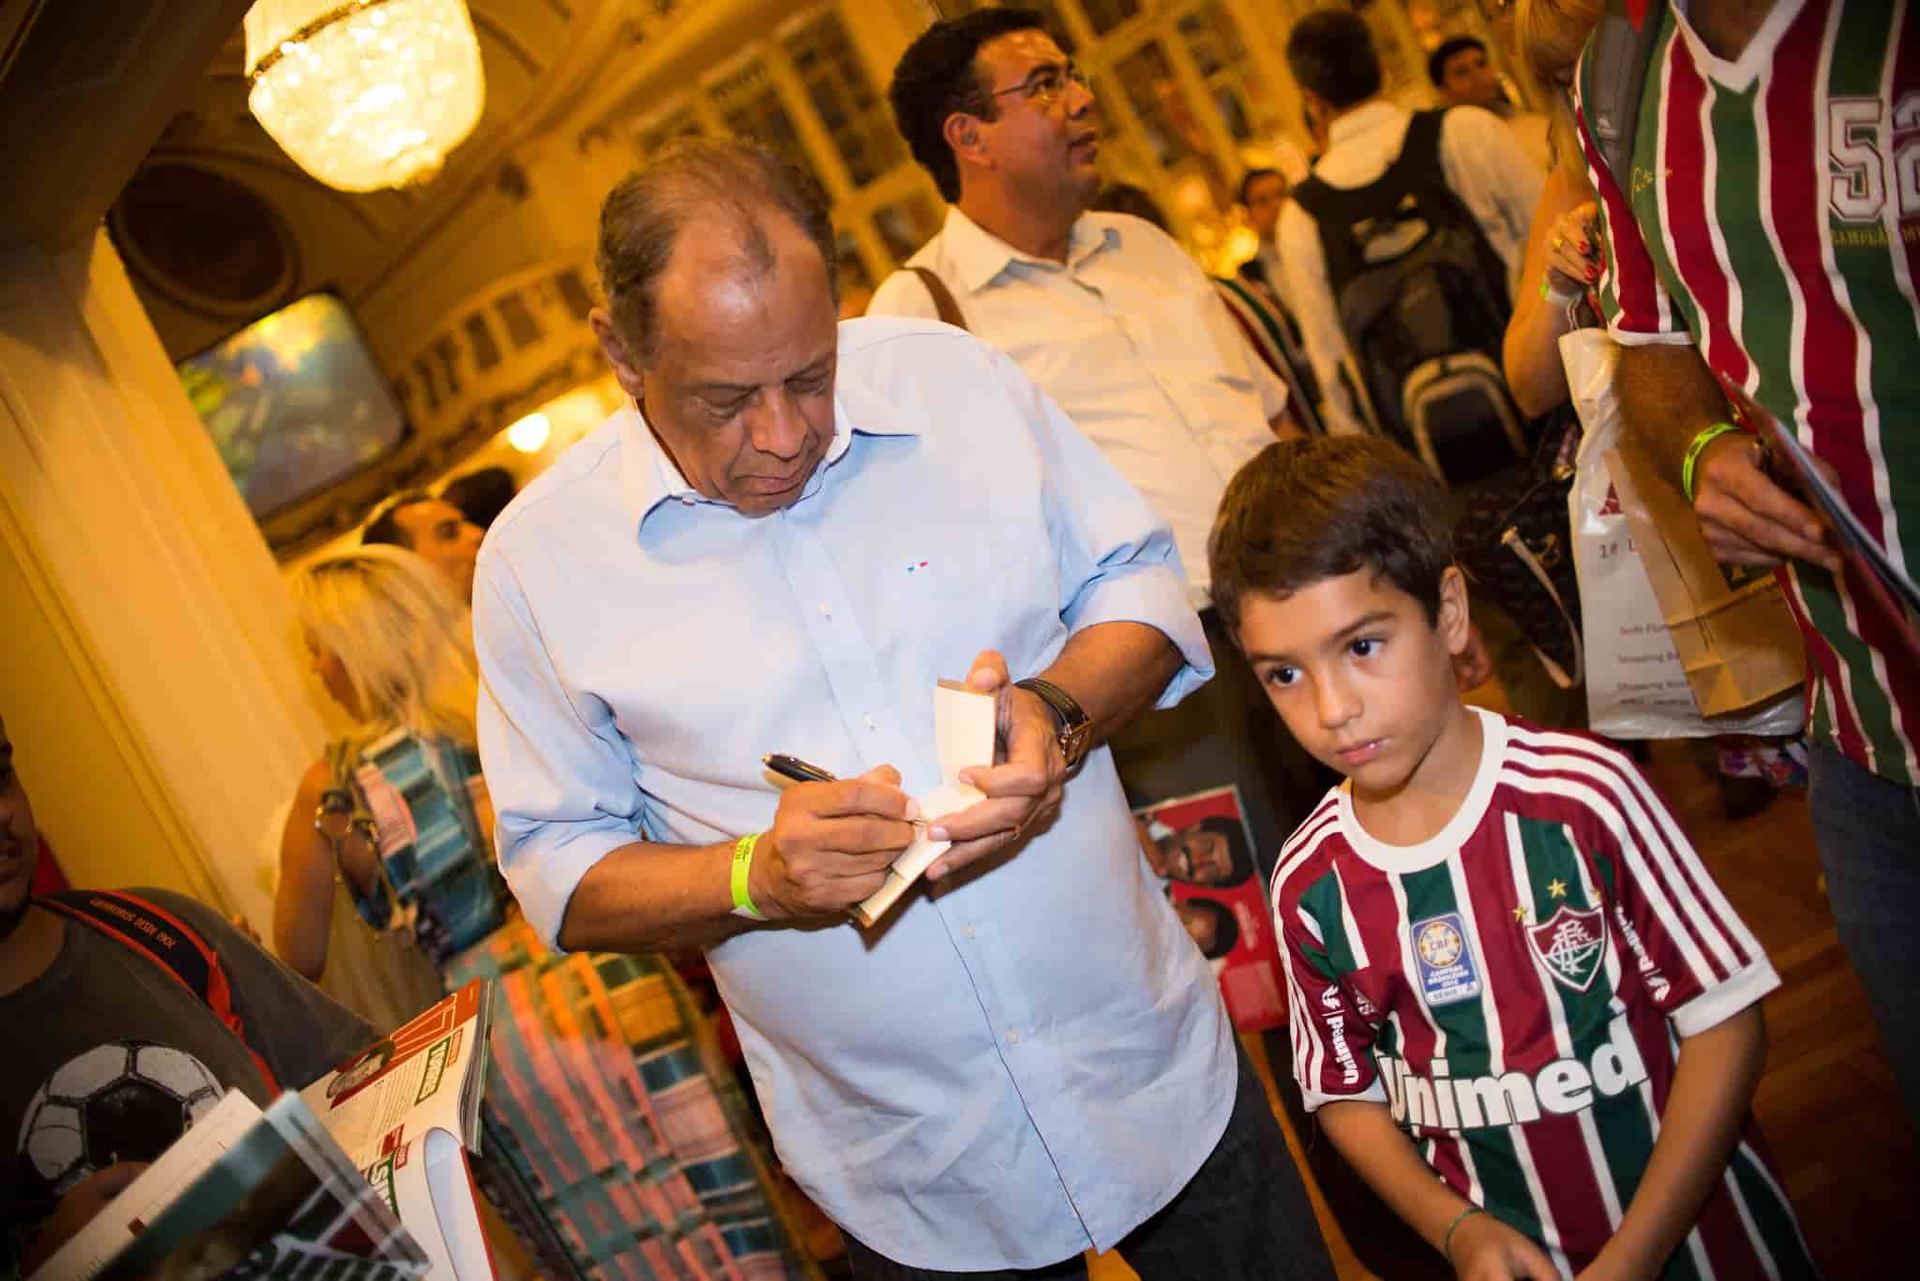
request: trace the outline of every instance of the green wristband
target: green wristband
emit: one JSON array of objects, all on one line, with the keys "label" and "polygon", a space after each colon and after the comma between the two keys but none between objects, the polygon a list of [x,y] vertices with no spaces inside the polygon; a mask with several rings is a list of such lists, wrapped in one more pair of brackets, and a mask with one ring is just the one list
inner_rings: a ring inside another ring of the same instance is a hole
[{"label": "green wristband", "polygon": [[1724,435],[1742,430],[1732,423],[1723,421],[1711,425],[1701,431],[1694,437],[1685,454],[1681,471],[1681,480],[1683,493],[1689,505],[1694,502],[1695,469],[1699,459],[1709,445]]},{"label": "green wristband", "polygon": [[1543,273],[1540,288],[1540,298],[1556,306],[1567,307],[1579,300],[1584,295],[1582,290],[1563,291],[1553,286],[1551,273]]},{"label": "green wristband", "polygon": [[742,837],[736,842],[731,864],[731,894],[734,914],[757,920],[765,919],[751,899],[749,891],[749,876],[752,856],[758,841],[764,833],[753,833]]},{"label": "green wristband", "polygon": [[1442,1250],[1445,1258],[1451,1265],[1451,1240],[1455,1232],[1464,1221],[1473,1216],[1485,1213],[1481,1206],[1470,1204],[1459,1213],[1448,1226],[1443,1236]]}]

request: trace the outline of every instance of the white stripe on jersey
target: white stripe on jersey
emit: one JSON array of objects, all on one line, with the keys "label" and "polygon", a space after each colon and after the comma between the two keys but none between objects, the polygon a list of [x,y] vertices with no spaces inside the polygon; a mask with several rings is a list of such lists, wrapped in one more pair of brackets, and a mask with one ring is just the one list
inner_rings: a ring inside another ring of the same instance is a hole
[{"label": "white stripe on jersey", "polygon": [[1269,885],[1270,898],[1277,903],[1279,890],[1290,872],[1312,855],[1331,827],[1337,829],[1338,807],[1337,790],[1328,793],[1283,843]]},{"label": "white stripe on jersey", "polygon": [[1351,907],[1351,896],[1336,861],[1330,868],[1339,888],[1339,898],[1342,914],[1342,921],[1353,962],[1355,971],[1367,969],[1371,964],[1365,941]]},{"label": "white stripe on jersey", "polygon": [[[1712,257],[1712,267],[1721,277],[1727,297],[1727,314],[1723,317],[1714,316],[1701,309],[1702,343],[1711,341],[1711,331],[1718,329],[1726,342],[1738,350],[1749,369],[1742,388],[1751,393],[1758,381],[1758,370],[1744,341],[1742,329],[1744,302],[1739,280],[1733,272],[1717,210],[1717,186],[1718,165],[1717,142],[1711,121],[1719,90],[1711,76],[1699,74],[1702,90],[1698,121],[1703,165],[1702,194],[1705,220]],[[1675,260],[1675,271],[1681,270],[1679,260]],[[1698,297],[1700,291],[1687,286]]]},{"label": "white stripe on jersey", "polygon": [[[1872,392],[1872,338],[1853,307],[1847,282],[1837,265],[1831,217],[1816,218],[1822,267],[1840,308],[1854,331],[1856,342],[1855,391],[1862,415],[1862,445],[1870,462],[1874,494],[1880,518],[1883,549],[1892,562],[1906,572],[1882,439],[1880,410]],[[1816,76],[1816,100],[1826,98],[1844,3],[1834,3],[1829,14]],[[1905,244],[1893,211],[1897,201],[1897,173],[1892,175],[1896,188],[1885,191],[1881,215],[1894,229],[1893,246]],[[1883,60],[1881,101],[1891,106],[1892,68],[1898,53],[1897,41],[1891,41]],[[1817,154],[1831,156],[1827,115],[1816,113]],[[1876,674],[1883,688],[1888,688],[1885,672],[1876,665]],[[1900,707],[1892,699],[1896,721]],[[1912,741],[1902,726],[1902,739]],[[1889,121],[1886,136],[1891,137],[1893,130]],[[1889,36],[1899,27],[1888,27]]]},{"label": "white stripe on jersey", "polygon": [[[1669,112],[1672,99],[1671,81],[1674,61],[1688,48],[1684,40],[1676,30],[1671,36],[1660,69],[1661,87],[1659,97],[1654,153],[1651,163],[1655,173],[1663,173],[1665,169],[1670,127]],[[1658,227],[1667,263],[1677,272],[1681,258],[1676,249],[1671,232],[1673,221],[1668,206],[1666,182],[1656,181],[1653,185]],[[1665,332],[1684,327],[1674,313],[1675,304],[1670,300],[1656,268],[1650,272],[1655,278],[1661,331]],[[1632,210],[1630,188],[1623,195]],[[1694,335],[1696,346],[1706,335]]]},{"label": "white stripe on jersey", "polygon": [[[1447,863],[1454,898],[1462,919],[1465,936],[1476,943],[1481,937],[1461,859],[1453,856]],[[1456,1136],[1453,1141],[1469,1181],[1468,1199],[1477,1204],[1484,1204],[1484,1191],[1472,1154],[1471,1145],[1461,1136]],[[1478,952],[1482,975],[1480,999],[1483,1022],[1491,1026],[1489,1007],[1492,1001],[1490,975],[1486,973],[1484,948]],[[1436,1094],[1448,1087],[1436,1086]]]},{"label": "white stripe on jersey", "polygon": [[[1295,1077],[1305,1094],[1320,1094],[1320,1070],[1325,1060],[1325,1047],[1311,1029],[1314,1005],[1310,1003],[1286,943],[1287,923],[1281,916],[1282,891],[1289,875],[1310,860],[1327,837],[1338,834],[1336,793],[1330,791],[1284,843],[1269,888],[1269,901],[1282,961],[1282,970],[1295,1011],[1290,1029]],[[1324,948],[1325,940],[1318,922],[1305,911],[1296,911],[1299,925]]]},{"label": "white stripe on jersey", "polygon": [[[1555,796],[1583,803],[1612,835],[1628,869],[1638,882],[1646,882],[1642,889],[1663,930],[1680,952],[1683,962],[1705,991],[1721,982],[1666,892],[1668,887],[1664,879],[1650,873],[1642,841],[1636,838],[1636,830],[1612,803],[1588,785],[1563,779],[1536,779],[1516,772],[1504,780],[1519,790]],[[1729,964],[1724,971],[1729,974],[1736,972],[1740,967]]]},{"label": "white stripe on jersey", "polygon": [[[1861,443],[1870,463],[1875,500],[1881,520],[1881,546],[1888,557],[1905,572],[1905,565],[1883,446],[1879,408],[1873,396],[1871,360],[1872,338],[1852,307],[1846,280],[1838,269],[1831,218],[1821,215],[1816,220],[1822,269],[1834,294],[1835,303],[1854,331],[1856,344],[1855,397],[1861,411]],[[1844,3],[1834,3],[1829,11],[1815,76],[1816,102],[1826,96]],[[1865,649],[1877,684],[1881,691],[1892,690],[1883,653],[1862,638],[1855,610],[1843,584],[1835,580],[1847,610],[1849,630]],[[1900,743],[1906,745],[1905,761],[1910,778],[1917,772],[1913,748],[1920,726],[1907,725],[1900,700],[1887,696],[1888,715]],[[1816,155],[1830,155],[1830,118],[1826,112],[1815,111]],[[1891,102],[1891,69],[1899,49],[1891,40],[1881,76],[1887,102]],[[1882,208],[1897,204],[1897,192],[1888,190]],[[1871,761],[1873,750],[1871,738],[1865,732]],[[1904,239],[1896,234],[1893,246],[1904,245]]]},{"label": "white stripe on jersey", "polygon": [[[1617,794],[1623,782],[1627,794],[1646,816],[1655,821],[1677,866],[1690,872],[1691,887],[1683,881],[1675,889],[1690,896],[1686,904],[1697,919],[1702,912],[1719,928],[1724,957],[1730,958],[1737,947],[1751,958],[1764,958],[1765,952],[1731,904],[1662,799],[1647,780],[1623,755],[1596,748],[1590,740],[1545,731],[1532,737],[1544,744],[1555,740],[1587,748],[1586,759],[1603,767],[1610,766]],[[1730,967],[1734,972],[1747,966],[1736,963]]]},{"label": "white stripe on jersey", "polygon": [[[1814,1257],[1807,1243],[1789,1197],[1771,1169],[1744,1137],[1736,1148],[1734,1155],[1745,1158],[1747,1167],[1767,1188],[1774,1200],[1782,1218],[1798,1244],[1800,1252],[1807,1260]],[[1765,1246],[1764,1238],[1750,1228],[1750,1234],[1760,1255],[1771,1264],[1775,1262]]]},{"label": "white stripe on jersey", "polygon": [[[1773,143],[1767,110],[1772,84],[1754,98],[1760,172],[1759,215],[1780,272],[1788,288],[1792,313],[1789,342],[1789,375],[1796,402],[1793,429],[1800,442],[1816,455],[1820,452],[1808,415],[1812,399],[1807,386],[1806,360],[1809,319],[1805,293],[1779,233],[1773,210]],[[1853,667],[1836,647],[1833,652],[1840,696],[1857,730],[1869,771],[1880,772],[1873,736],[1862,726],[1858,702],[1853,691]],[[1858,615],[1840,577],[1834,577],[1834,586],[1850,637],[1859,637]],[[1829,155],[1827,121],[1823,112],[1813,112],[1816,155]],[[1842,5],[1835,3],[1829,14],[1829,25],[1823,41],[1829,48]],[[1831,723],[1836,741],[1840,737],[1841,721],[1834,715]],[[1823,54],[1821,67],[1831,65]],[[1885,689],[1883,673],[1876,674]]]},{"label": "white stripe on jersey", "polygon": [[1319,1077],[1313,1070],[1313,1055],[1319,1048],[1319,1039],[1311,1029],[1311,1007],[1299,982],[1291,952],[1282,939],[1280,948],[1283,974],[1292,1002],[1293,1013],[1289,1029],[1295,1078],[1305,1093],[1319,1094]]},{"label": "white stripe on jersey", "polygon": [[[1768,1281],[1779,1281],[1779,1269],[1755,1220],[1747,1200],[1740,1187],[1730,1160],[1722,1175],[1722,1180],[1743,1227],[1763,1268]],[[1749,1153],[1744,1140],[1737,1146],[1735,1156]]]},{"label": "white stripe on jersey", "polygon": [[[1599,1189],[1610,1227],[1617,1230],[1624,1212],[1590,1107],[1576,1113],[1594,1182]],[[1549,1013],[1549,1024],[1558,1059],[1578,1059],[1557,985],[1535,955],[1533,977],[1542,989],[1542,1000]],[[1523,906],[1537,901],[1525,854],[1519,816],[1509,811],[1505,816],[1509,864]],[[1602,931],[1604,965],[1615,996],[1610,1001],[1610,1013],[1617,1013],[1621,1007],[1617,996],[1619,973],[1617,953],[1612,943],[1611,925],[1603,920]],[[1582,885],[1590,903],[1601,903],[1588,874],[1586,861],[1578,856],[1579,845],[1569,836],[1569,847],[1574,851]]]},{"label": "white stripe on jersey", "polygon": [[[1560,779],[1538,781],[1510,770],[1503,772],[1503,782],[1527,778],[1521,790],[1580,798],[1620,843],[1623,859],[1638,872],[1639,884],[1705,988],[1721,982],[1696,946],[1681,917],[1696,925],[1723,973],[1730,975],[1746,967],[1736,957],[1736,945],[1751,955],[1764,954],[1731,907],[1662,802],[1630,765],[1604,758],[1590,741],[1550,732],[1518,730],[1510,734],[1509,764],[1530,764],[1542,770],[1582,775],[1606,794]],[[1646,876],[1645,865],[1650,859],[1660,876]]]},{"label": "white stripe on jersey", "polygon": [[[1552,1216],[1544,1185],[1525,1137],[1513,1126],[1507,1129],[1532,1203],[1541,1223],[1542,1236],[1540,1241],[1563,1276],[1573,1276],[1573,1269],[1561,1246],[1561,1236]],[[1500,1008],[1483,973],[1480,1001],[1488,1038],[1488,1074],[1495,1077],[1503,1076],[1507,1070],[1505,1028],[1500,1019]],[[1419,974],[1410,954],[1406,961],[1408,975]],[[1511,846],[1514,832],[1509,814],[1507,836]]]},{"label": "white stripe on jersey", "polygon": [[[1891,273],[1914,318],[1916,329],[1920,331],[1920,302],[1900,228],[1897,174],[1895,189],[1883,206],[1883,222],[1889,233],[1888,245]],[[1890,130],[1900,133],[1920,126],[1920,112],[1904,115],[1900,108],[1920,105],[1910,94],[1905,103],[1893,103],[1893,76],[1901,43],[1895,39],[1884,65],[1880,99],[1895,106]],[[1890,32],[1903,32],[1908,0],[1896,0]]]}]

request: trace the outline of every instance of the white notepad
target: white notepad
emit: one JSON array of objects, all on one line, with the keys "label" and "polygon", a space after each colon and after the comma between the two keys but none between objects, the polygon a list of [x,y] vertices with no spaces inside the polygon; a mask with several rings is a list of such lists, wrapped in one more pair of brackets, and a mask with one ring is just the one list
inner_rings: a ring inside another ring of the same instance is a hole
[{"label": "white notepad", "polygon": [[[942,778],[940,786],[916,799],[928,824],[986,799],[983,793],[959,780],[961,770],[994,764],[997,726],[997,695],[973,690],[961,682],[941,680],[934,691],[936,752]],[[929,840],[927,826],[917,827],[915,840],[892,862],[885,885],[851,911],[855,921],[863,927],[871,927],[880,920],[951,842]]]}]

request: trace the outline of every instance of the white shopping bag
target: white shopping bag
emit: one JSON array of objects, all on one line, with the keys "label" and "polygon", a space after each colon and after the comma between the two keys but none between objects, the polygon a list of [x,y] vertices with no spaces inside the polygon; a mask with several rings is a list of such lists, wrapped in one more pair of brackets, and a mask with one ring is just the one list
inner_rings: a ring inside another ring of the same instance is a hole
[{"label": "white shopping bag", "polygon": [[1805,722],[1800,691],[1791,690],[1742,714],[1709,719],[1702,716],[1629,527],[1606,462],[1606,453],[1617,446],[1623,428],[1615,383],[1618,349],[1602,329],[1573,330],[1559,340],[1572,399],[1584,427],[1569,512],[1581,599],[1590,727],[1596,732],[1618,739],[1705,737],[1726,733],[1781,735],[1797,733]]}]

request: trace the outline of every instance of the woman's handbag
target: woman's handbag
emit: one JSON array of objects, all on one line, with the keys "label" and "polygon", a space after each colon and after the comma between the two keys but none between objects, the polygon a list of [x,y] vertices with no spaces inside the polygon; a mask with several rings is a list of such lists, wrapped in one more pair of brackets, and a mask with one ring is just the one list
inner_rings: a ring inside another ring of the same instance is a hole
[{"label": "woman's handbag", "polygon": [[[342,874],[362,919],[374,930],[410,930],[421,948],[438,964],[487,937],[505,923],[508,898],[477,817],[467,783],[469,754],[444,741],[427,741],[398,730],[362,748],[350,759],[342,749],[334,768],[341,784],[324,795],[316,825],[331,837],[326,822],[341,828],[340,807],[349,809],[344,826],[371,840],[377,855],[376,883],[366,894]],[[342,844],[335,838],[336,860]]]},{"label": "woman's handbag", "polygon": [[1509,614],[1555,684],[1566,689],[1584,680],[1580,602],[1568,516],[1568,499],[1575,473],[1572,458],[1578,444],[1579,420],[1569,407],[1552,415],[1543,431],[1531,464],[1519,474],[1466,490],[1463,507],[1455,523],[1456,558],[1476,592]]}]

